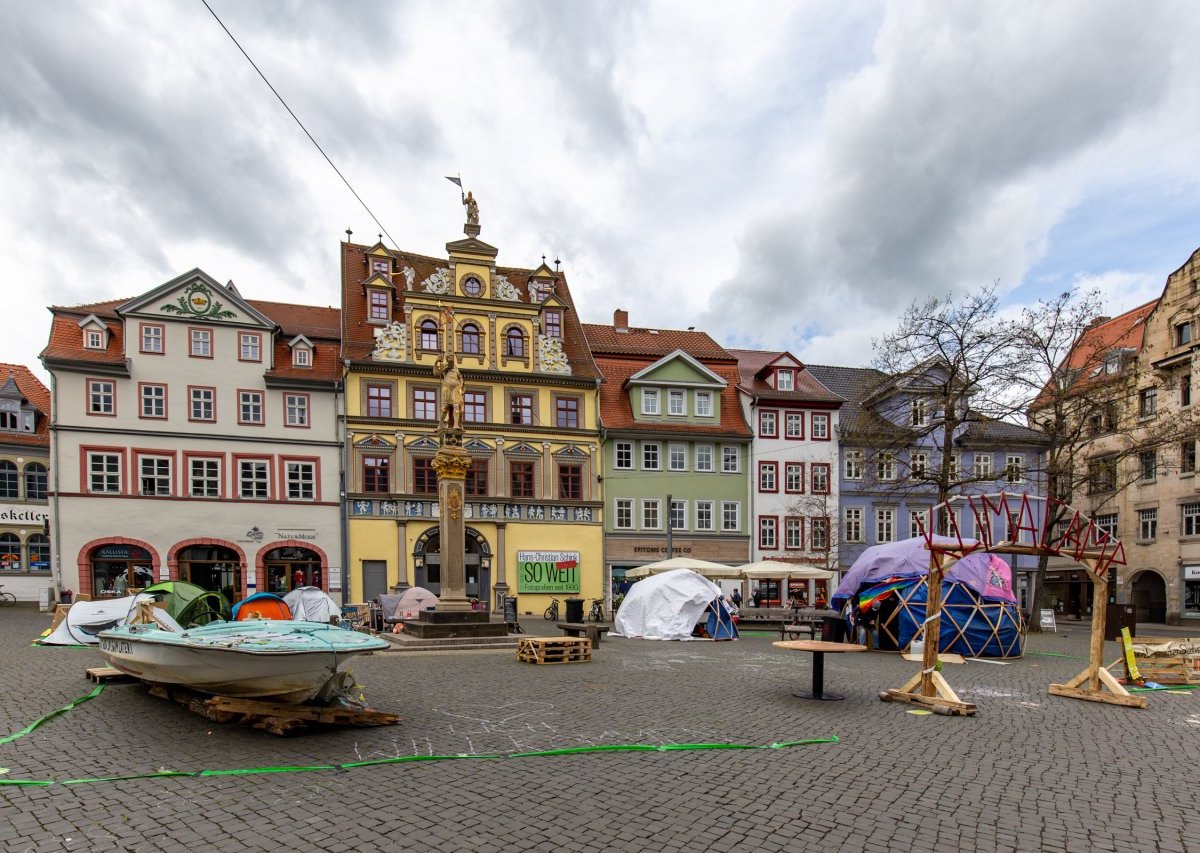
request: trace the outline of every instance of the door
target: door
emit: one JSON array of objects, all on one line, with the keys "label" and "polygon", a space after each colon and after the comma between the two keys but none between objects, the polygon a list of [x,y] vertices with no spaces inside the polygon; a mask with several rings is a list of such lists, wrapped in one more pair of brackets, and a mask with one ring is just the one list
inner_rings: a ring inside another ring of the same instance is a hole
[{"label": "door", "polygon": [[385,560],[364,560],[362,566],[363,598],[365,602],[376,601],[379,595],[386,593],[387,589],[387,565]]},{"label": "door", "polygon": [[1136,616],[1137,622],[1166,623],[1166,592],[1164,580],[1157,574],[1151,571],[1141,572],[1133,581],[1133,602],[1136,607]]}]

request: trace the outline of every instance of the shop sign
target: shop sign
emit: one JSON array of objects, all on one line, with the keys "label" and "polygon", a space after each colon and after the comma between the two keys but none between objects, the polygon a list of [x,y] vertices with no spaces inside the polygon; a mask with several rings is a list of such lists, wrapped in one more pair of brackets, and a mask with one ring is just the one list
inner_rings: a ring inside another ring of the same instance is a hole
[{"label": "shop sign", "polygon": [[1189,580],[1200,580],[1200,566],[1183,566],[1184,575],[1184,579]]},{"label": "shop sign", "polygon": [[0,523],[42,525],[49,521],[50,515],[48,507],[17,504],[0,503]]},{"label": "shop sign", "polygon": [[580,589],[580,579],[579,552],[551,551],[517,551],[518,593],[578,593]]},{"label": "shop sign", "polygon": [[143,562],[149,562],[151,558],[149,553],[145,549],[135,546],[122,544],[104,545],[93,553],[93,559],[112,560],[133,560]]}]

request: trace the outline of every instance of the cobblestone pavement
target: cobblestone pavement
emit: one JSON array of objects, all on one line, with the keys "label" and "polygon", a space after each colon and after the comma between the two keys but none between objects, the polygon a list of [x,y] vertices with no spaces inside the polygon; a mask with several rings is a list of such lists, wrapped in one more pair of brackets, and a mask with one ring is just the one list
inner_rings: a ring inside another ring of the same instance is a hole
[{"label": "cobblestone pavement", "polygon": [[[838,735],[841,743],[780,749],[597,753],[543,757],[434,761],[317,772],[136,780],[40,787],[1,786],[0,849],[15,851],[88,850],[375,850],[929,850],[1200,851],[1200,837],[1193,828],[1195,767],[1200,766],[1200,697],[1155,694],[1143,711],[1048,696],[1045,685],[1070,678],[1085,666],[1086,634],[1068,629],[1064,634],[1031,637],[1029,657],[1005,666],[981,663],[945,667],[951,685],[981,709],[975,719],[910,715],[907,706],[881,703],[877,692],[903,683],[916,665],[887,654],[833,655],[826,659],[826,687],[848,695],[844,702],[812,702],[790,695],[811,681],[811,657],[775,649],[766,635],[729,643],[665,643],[609,639],[586,665],[538,666],[516,663],[511,652],[387,653],[358,660],[354,670],[374,706],[403,714],[400,726],[280,738],[245,727],[216,725],[147,694],[141,685],[111,685],[96,698],[0,748],[0,779],[68,779],[151,772],[340,763],[381,756],[519,752],[591,744],[707,742],[757,744]],[[0,737],[89,691],[83,668],[101,662],[96,650],[29,646],[49,620],[27,608],[0,610]]]}]

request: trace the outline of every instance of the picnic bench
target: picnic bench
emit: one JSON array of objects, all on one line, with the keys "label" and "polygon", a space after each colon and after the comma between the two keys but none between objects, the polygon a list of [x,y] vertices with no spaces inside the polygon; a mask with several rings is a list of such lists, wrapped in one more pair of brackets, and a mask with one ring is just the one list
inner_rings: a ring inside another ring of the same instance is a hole
[{"label": "picnic bench", "polygon": [[604,635],[609,631],[610,627],[597,624],[575,623],[556,623],[556,627],[562,630],[566,636],[576,637],[585,636],[590,640],[593,649],[597,649]]}]

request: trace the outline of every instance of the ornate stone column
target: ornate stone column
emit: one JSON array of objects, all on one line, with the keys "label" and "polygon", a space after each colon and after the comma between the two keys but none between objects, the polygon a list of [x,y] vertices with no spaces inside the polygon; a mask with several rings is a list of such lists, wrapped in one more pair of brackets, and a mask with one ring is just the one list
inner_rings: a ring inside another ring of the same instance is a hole
[{"label": "ornate stone column", "polygon": [[437,475],[440,506],[440,562],[441,586],[437,610],[450,612],[471,611],[471,604],[465,593],[465,567],[464,563],[465,543],[465,476],[471,464],[470,456],[461,447],[461,429],[444,429],[442,437],[443,443],[432,461],[432,466]]},{"label": "ornate stone column", "polygon": [[493,586],[495,601],[495,611],[503,613],[503,600],[509,593],[509,587],[506,581],[506,522],[497,520],[496,527],[497,542],[493,562],[497,577]]}]

